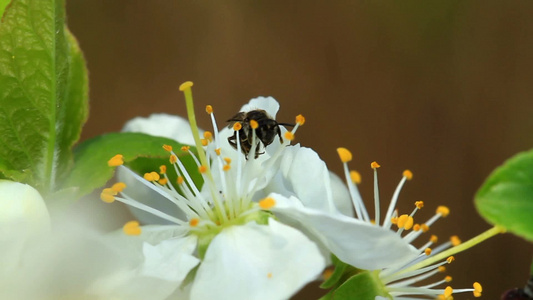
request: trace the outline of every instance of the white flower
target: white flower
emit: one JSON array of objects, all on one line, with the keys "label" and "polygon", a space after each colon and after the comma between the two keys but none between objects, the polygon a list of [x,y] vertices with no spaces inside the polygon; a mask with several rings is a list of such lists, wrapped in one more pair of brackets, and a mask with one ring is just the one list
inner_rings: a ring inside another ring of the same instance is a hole
[{"label": "white flower", "polygon": [[[437,242],[437,237],[432,235],[428,241],[416,249],[416,255],[406,258],[400,256],[379,268],[371,268],[352,263],[339,255],[340,259],[358,268],[362,268],[378,274],[376,278],[380,281],[376,286],[384,286],[383,292],[394,299],[410,299],[414,296],[423,296],[442,299],[451,299],[452,293],[473,292],[476,297],[481,296],[481,286],[478,282],[474,283],[473,288],[454,290],[450,287],[440,288],[435,287],[450,281],[451,277],[447,276],[433,283],[420,286],[416,286],[417,283],[445,270],[444,265],[453,261],[453,256],[447,256],[462,251],[458,245],[462,242],[454,235],[450,240],[434,248],[430,248]],[[360,183],[360,175],[354,171],[349,171],[347,163],[352,159],[351,153],[346,148],[339,148],[338,152],[343,164],[346,179],[356,213],[356,219],[367,224],[369,228],[368,232],[379,231],[392,233],[396,238],[368,252],[368,259],[382,260],[383,252],[387,252],[398,247],[402,248],[411,244],[424,233],[439,219],[445,217],[449,214],[449,209],[444,206],[438,206],[435,215],[423,223],[417,225],[414,221],[415,213],[425,205],[422,201],[415,202],[415,209],[409,214],[399,215],[396,206],[401,190],[406,181],[412,179],[412,174],[409,170],[403,171],[403,177],[395,191],[385,215],[381,216],[377,171],[380,166],[375,161],[371,165],[374,171],[374,186],[375,212],[373,218],[369,214],[355,184]],[[453,251],[443,252],[452,246],[456,246]],[[376,299],[390,299],[380,296],[376,296]],[[393,225],[399,228],[395,231],[391,229]]]},{"label": "white flower", "polygon": [[[107,202],[117,200],[150,213],[172,224],[139,227],[139,223],[131,222],[125,225],[124,231],[129,234],[138,234],[153,251],[145,252],[145,267],[153,261],[156,254],[160,261],[177,262],[168,268],[152,268],[152,276],[159,276],[173,269],[181,275],[171,280],[175,283],[175,288],[188,283],[183,280],[189,271],[199,263],[190,291],[190,299],[286,299],[319,275],[325,266],[325,260],[316,245],[301,232],[275,220],[270,213],[262,211],[255,200],[277,171],[281,154],[288,144],[298,125],[288,134],[282,127],[283,142],[276,138],[257,158],[250,154],[246,160],[243,154],[230,147],[227,139],[234,131],[228,128],[218,132],[211,107],[207,109],[213,119],[214,134],[206,132],[203,137],[206,147],[198,146],[198,158],[186,147],[179,149],[193,155],[204,180],[203,188],[199,190],[173,149],[168,146],[163,147],[170,152],[170,160],[178,175],[178,189],[168,182],[165,167],[161,168],[160,173],[148,173],[142,178],[123,166],[119,155],[108,162],[137,179],[137,183],[152,190],[177,207],[185,217],[181,219],[142,203],[131,197],[125,184],[118,183],[102,192],[101,199]],[[279,106],[273,98],[255,98],[242,109],[265,109],[270,116],[274,117]],[[175,256],[195,255],[196,261],[191,260],[186,264]],[[255,148],[262,145],[253,141],[250,153],[255,153]],[[200,137],[194,134],[197,145]],[[191,124],[193,131],[197,128],[195,124]],[[180,244],[180,248],[170,243]],[[256,139],[254,132],[252,140]]]}]

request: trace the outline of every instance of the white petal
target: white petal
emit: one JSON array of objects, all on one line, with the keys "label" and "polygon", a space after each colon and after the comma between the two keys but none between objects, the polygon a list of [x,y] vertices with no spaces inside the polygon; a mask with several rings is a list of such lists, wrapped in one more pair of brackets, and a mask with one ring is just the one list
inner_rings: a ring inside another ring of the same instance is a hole
[{"label": "white petal", "polygon": [[320,254],[315,244],[297,230],[270,219],[268,225],[257,225],[254,221],[242,226],[233,226],[225,229],[214,238],[207,251],[206,255],[197,273],[191,293],[191,299],[195,300],[208,299],[219,299],[224,300],[287,299],[306,284],[316,278],[326,265],[324,259]]},{"label": "white petal", "polygon": [[338,211],[345,215],[352,217],[354,216],[354,211],[352,202],[351,197],[347,188],[343,180],[338,176],[332,172],[329,172],[330,178],[331,188],[333,199]]},{"label": "white petal", "polygon": [[247,112],[253,110],[259,109],[264,110],[273,118],[275,119],[275,118],[280,106],[278,102],[272,97],[268,96],[270,97],[259,97],[251,99],[248,104],[243,105],[240,111],[243,112]]},{"label": "white petal", "polygon": [[[124,126],[122,130],[124,132],[139,132],[155,136],[159,136],[173,139],[183,144],[194,145],[194,138],[193,138],[188,120],[182,117],[165,114],[152,114],[147,118],[141,117],[137,117],[128,121]],[[203,131],[200,130],[200,135],[203,135]]]},{"label": "white petal", "polygon": [[316,236],[334,254],[343,261],[356,267],[368,270],[373,270],[396,266],[415,258],[418,254],[416,249],[392,231],[339,214],[328,214],[321,211],[307,208],[297,204],[297,199],[288,199],[278,194],[271,195],[276,201],[276,205],[270,210],[279,215],[298,221],[302,227]]},{"label": "white petal", "polygon": [[26,184],[5,180],[0,180],[0,238],[10,235],[10,231],[17,226],[17,235],[23,240],[33,235],[49,231],[50,227],[50,217],[44,201],[39,192],[32,187]]}]

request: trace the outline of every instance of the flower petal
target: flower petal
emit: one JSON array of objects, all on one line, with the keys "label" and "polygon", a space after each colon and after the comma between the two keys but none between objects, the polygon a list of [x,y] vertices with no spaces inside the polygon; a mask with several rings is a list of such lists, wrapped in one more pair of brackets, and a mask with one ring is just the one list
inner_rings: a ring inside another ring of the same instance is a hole
[{"label": "flower petal", "polygon": [[352,217],[354,216],[354,211],[350,194],[343,180],[333,172],[329,172],[330,178],[331,188],[333,200],[335,205],[339,212],[345,215]]},{"label": "flower petal", "polygon": [[287,299],[319,274],[325,266],[325,261],[319,252],[317,246],[297,230],[270,219],[268,225],[261,225],[251,222],[243,226],[232,226],[219,233],[211,243],[197,273],[191,293],[191,299],[195,300],[204,299],[230,299],[234,300],[265,299]]},{"label": "flower petal", "polygon": [[[166,114],[151,114],[148,118],[142,117],[137,117],[128,121],[124,126],[122,130],[124,132],[139,132],[155,136],[159,136],[173,139],[183,144],[190,145],[194,145],[194,140],[188,120],[182,117]],[[202,135],[204,131],[200,131],[200,135]]]},{"label": "flower petal", "polygon": [[277,194],[271,194],[277,203],[270,210],[278,216],[283,216],[290,219],[298,221],[302,228],[314,235],[334,254],[343,261],[358,268],[369,270],[374,270],[403,264],[419,255],[416,249],[392,231],[339,214],[328,214],[318,210],[306,208],[300,204],[298,199],[293,197],[287,198]]},{"label": "flower petal", "polygon": [[251,99],[248,104],[246,104],[242,106],[240,111],[243,112],[247,112],[253,110],[259,109],[264,110],[273,118],[275,119],[275,118],[280,106],[278,102],[272,97],[268,96],[270,97],[259,97]]}]

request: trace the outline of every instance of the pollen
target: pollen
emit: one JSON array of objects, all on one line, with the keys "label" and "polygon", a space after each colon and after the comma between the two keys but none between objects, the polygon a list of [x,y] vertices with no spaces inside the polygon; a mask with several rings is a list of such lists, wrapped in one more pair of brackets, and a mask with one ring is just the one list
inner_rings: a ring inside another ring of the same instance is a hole
[{"label": "pollen", "polygon": [[193,218],[189,221],[189,225],[192,227],[196,227],[199,223],[199,219],[197,218]]},{"label": "pollen", "polygon": [[360,184],[361,182],[361,175],[356,171],[350,171],[350,177],[352,181],[353,182],[357,184]]},{"label": "pollen", "polygon": [[108,166],[113,167],[119,166],[124,164],[123,155],[119,154],[118,154],[114,156],[107,162],[108,164]]},{"label": "pollen", "polygon": [[259,125],[257,121],[255,120],[250,120],[250,127],[255,130],[256,129],[257,129]]},{"label": "pollen", "polygon": [[123,230],[126,235],[132,235],[137,236],[141,234],[141,229],[138,221],[129,221],[123,226]]},{"label": "pollen", "polygon": [[167,168],[165,165],[161,165],[159,168],[160,170],[160,174],[166,174]]},{"label": "pollen", "polygon": [[445,217],[449,215],[450,211],[448,207],[444,206],[439,206],[436,211],[436,213],[442,215],[440,216]]},{"label": "pollen", "polygon": [[435,243],[437,243],[438,239],[439,238],[435,235],[431,235],[430,240],[430,242]]},{"label": "pollen", "polygon": [[213,113],[213,107],[211,105],[207,105],[206,108],[206,113],[211,114]]},{"label": "pollen", "polygon": [[380,168],[380,165],[375,161],[371,163],[371,168],[374,169]]},{"label": "pollen", "polygon": [[177,161],[177,156],[175,155],[171,155],[169,160],[171,164],[175,164]]},{"label": "pollen", "polygon": [[163,145],[162,148],[167,151],[170,152],[173,150],[172,146],[168,145]]},{"label": "pollen", "polygon": [[156,181],[158,181],[160,178],[159,174],[155,172],[151,172],[149,173],[145,173],[144,175],[144,179],[151,182]]},{"label": "pollen", "polygon": [[300,125],[298,126],[303,126],[305,122],[305,117],[302,115],[300,114],[296,116],[296,123]]},{"label": "pollen", "polygon": [[272,208],[274,205],[275,207],[276,202],[272,197],[268,197],[261,200],[260,199],[259,204],[260,208],[266,210]]},{"label": "pollen", "polygon": [[106,188],[104,189],[103,189],[100,195],[101,200],[107,203],[111,203],[115,201],[114,195],[115,195],[118,193],[111,188]]},{"label": "pollen", "polygon": [[221,149],[220,148],[216,148],[215,151],[216,155],[219,156],[221,155]]},{"label": "pollen", "polygon": [[182,183],[183,185],[184,180],[185,179],[181,176],[178,176],[177,179],[177,184],[181,185]]},{"label": "pollen", "polygon": [[209,139],[202,139],[200,140],[202,145],[203,146],[207,146],[209,141],[207,140]]},{"label": "pollen", "polygon": [[272,276],[272,273],[269,272],[267,275],[268,278],[272,278],[273,274]]},{"label": "pollen", "polygon": [[168,183],[168,179],[166,178],[162,178],[157,182],[161,185],[166,185]]},{"label": "pollen", "polygon": [[416,200],[415,205],[417,208],[418,209],[420,209],[424,207],[424,202],[422,201],[417,201]]},{"label": "pollen", "polygon": [[424,224],[421,225],[421,229],[424,233],[428,231],[429,231],[430,227],[428,225]]},{"label": "pollen", "polygon": [[462,243],[461,242],[461,241],[459,237],[455,235],[455,236],[450,237],[450,242],[451,242],[453,246],[457,246]]},{"label": "pollen", "polygon": [[236,122],[233,126],[233,130],[235,131],[239,131],[242,127],[241,123],[240,122]]},{"label": "pollen", "polygon": [[184,91],[191,88],[193,86],[193,82],[191,81],[187,81],[183,83],[182,83],[179,88],[180,91]]},{"label": "pollen", "polygon": [[452,277],[451,276],[447,276],[443,279],[447,282],[451,282],[452,281]]},{"label": "pollen", "polygon": [[223,171],[229,171],[231,168],[231,166],[229,165],[224,165],[223,167]]},{"label": "pollen", "polygon": [[446,259],[446,260],[448,263],[449,264],[453,262],[455,260],[454,256],[451,256]]},{"label": "pollen", "polygon": [[421,228],[420,224],[415,224],[413,227],[413,231],[419,231]]},{"label": "pollen", "polygon": [[207,169],[208,168],[204,165],[201,165],[198,169],[200,173],[204,174],[205,172],[206,174]]},{"label": "pollen", "polygon": [[225,156],[224,161],[228,164],[230,164],[232,160],[230,159],[232,158],[226,157]]},{"label": "pollen", "polygon": [[402,215],[398,218],[397,225],[399,228],[403,228],[407,230],[411,229],[413,226],[413,218],[406,214],[405,214],[403,215]]},{"label": "pollen", "polygon": [[398,224],[398,217],[391,217],[391,223],[394,224]]},{"label": "pollen", "polygon": [[121,192],[126,188],[126,184],[122,182],[118,182],[112,185],[111,189],[116,192]]},{"label": "pollen", "polygon": [[182,150],[180,151],[187,152],[190,150],[190,146],[182,146],[181,149]]},{"label": "pollen", "polygon": [[412,172],[409,170],[405,170],[402,175],[408,180],[411,180],[413,176]]},{"label": "pollen", "polygon": [[341,161],[344,163],[346,163],[352,160],[353,157],[351,152],[347,149],[343,147],[339,147],[338,149],[337,147],[337,152]]},{"label": "pollen", "polygon": [[294,140],[294,134],[292,132],[288,131],[284,134],[284,136],[285,138],[290,141]]},{"label": "pollen", "polygon": [[213,134],[209,131],[205,131],[203,135],[204,135],[204,138],[210,141],[212,141],[213,137]]},{"label": "pollen", "polygon": [[480,297],[482,292],[482,287],[480,283],[476,282],[473,285],[474,290],[473,293],[475,297]]},{"label": "pollen", "polygon": [[427,256],[431,255],[432,249],[430,248],[426,248],[424,251],[425,255]]},{"label": "pollen", "polygon": [[438,269],[439,272],[445,272],[446,271],[446,267],[442,266],[439,266]]}]

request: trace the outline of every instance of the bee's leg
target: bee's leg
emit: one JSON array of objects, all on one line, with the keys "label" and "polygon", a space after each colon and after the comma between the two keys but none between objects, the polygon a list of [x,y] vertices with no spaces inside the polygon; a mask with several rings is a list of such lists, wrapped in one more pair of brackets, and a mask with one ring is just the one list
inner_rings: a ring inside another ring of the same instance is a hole
[{"label": "bee's leg", "polygon": [[279,125],[277,125],[277,134],[279,138],[281,144],[283,144],[283,140],[281,135],[281,131]]},{"label": "bee's leg", "polygon": [[237,149],[236,138],[237,140],[237,134],[235,131],[234,134],[235,135],[228,137],[228,141],[231,146],[236,149]]}]

